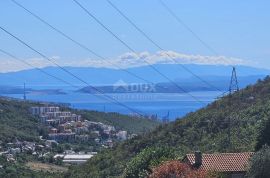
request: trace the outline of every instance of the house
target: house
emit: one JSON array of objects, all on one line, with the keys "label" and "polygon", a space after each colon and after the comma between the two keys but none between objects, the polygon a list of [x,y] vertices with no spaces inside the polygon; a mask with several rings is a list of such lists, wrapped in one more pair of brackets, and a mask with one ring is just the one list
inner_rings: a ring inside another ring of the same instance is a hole
[{"label": "house", "polygon": [[75,133],[71,133],[73,132],[69,133],[60,133],[52,134],[48,134],[50,140],[61,141],[74,141],[75,139]]},{"label": "house", "polygon": [[50,148],[54,145],[59,145],[57,144],[59,143],[54,140],[46,140],[45,143],[46,147]]},{"label": "house", "polygon": [[12,148],[9,150],[11,154],[14,154],[21,153],[21,148]]},{"label": "house", "polygon": [[58,132],[59,131],[55,128],[51,128],[49,132],[49,133],[54,134]]},{"label": "house", "polygon": [[253,152],[233,153],[225,153],[207,154],[203,154],[200,152],[195,152],[195,154],[187,154],[182,161],[188,164],[197,169],[201,169],[207,171],[212,171],[216,172],[223,173],[229,178],[244,178],[247,171],[248,166],[250,158],[251,158],[254,153]]},{"label": "house", "polygon": [[128,135],[127,132],[128,131],[120,131],[117,133],[116,134],[117,139],[122,140],[126,140]]},{"label": "house", "polygon": [[104,142],[104,143],[106,147],[112,148],[113,147],[113,143],[112,139],[109,139]]},{"label": "house", "polygon": [[85,142],[89,141],[89,135],[75,135],[75,139],[76,141]]},{"label": "house", "polygon": [[48,112],[59,112],[60,110],[60,108],[59,107],[49,106],[47,107],[32,107],[30,108],[30,112],[34,115],[41,115]]},{"label": "house", "polygon": [[6,158],[8,162],[15,162],[16,161],[13,155],[11,154],[6,154]]}]

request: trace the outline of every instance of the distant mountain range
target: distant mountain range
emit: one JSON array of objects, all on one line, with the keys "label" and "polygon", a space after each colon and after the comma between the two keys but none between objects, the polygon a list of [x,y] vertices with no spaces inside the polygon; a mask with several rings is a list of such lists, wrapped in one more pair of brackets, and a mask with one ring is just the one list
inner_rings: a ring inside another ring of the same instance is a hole
[{"label": "distant mountain range", "polygon": [[[188,92],[201,91],[217,91],[217,89],[221,90],[222,91],[228,91],[230,82],[230,78],[228,77],[209,76],[208,75],[207,80],[211,86],[201,82],[198,82],[198,79],[193,78],[185,79],[180,79],[178,80],[174,83],[158,83],[153,85],[149,84],[129,84],[119,85],[120,83],[116,85],[98,86],[99,91],[101,91],[105,93],[181,93],[184,91],[175,85],[176,84]],[[247,85],[254,84],[258,79],[263,78],[264,78],[264,75],[256,75],[252,76],[241,76],[237,79],[240,81],[239,86],[239,88],[243,88],[247,86]],[[77,92],[88,93],[96,93],[98,92],[91,87],[83,87],[83,88],[77,91]]]},{"label": "distant mountain range", "polygon": [[27,94],[38,94],[36,95],[44,94],[48,95],[53,94],[67,94],[59,89],[42,89],[38,90],[29,88],[26,88],[24,92],[24,89],[22,87],[18,87],[10,86],[0,85],[0,94],[23,94],[25,92]]},{"label": "distant mountain range", "polygon": [[[79,67],[64,67],[68,70],[78,76],[92,85],[97,86],[108,86],[106,90],[112,91],[112,86],[120,85],[118,84],[127,85],[142,83],[146,83],[145,82],[120,70],[105,68]],[[27,87],[34,89],[64,89],[65,84],[60,82],[55,79],[48,76],[35,69],[25,70],[17,72],[0,73],[0,83],[6,86],[22,86],[25,82]],[[230,77],[232,68],[230,66],[214,65],[200,65],[186,64],[184,66],[198,75],[210,83],[221,89],[228,88]],[[171,64],[156,64],[155,67],[160,71],[183,87],[209,90],[210,88],[186,71],[181,65]],[[270,70],[243,66],[237,66],[237,73],[239,78],[239,82],[242,87],[253,83],[258,79],[270,74]],[[165,83],[169,82],[148,66],[141,66],[143,67],[128,68],[127,70],[145,79],[154,83],[160,83],[157,85],[171,85]],[[48,67],[43,69],[47,72],[65,80],[73,84],[84,86],[83,84],[75,78],[67,74],[56,67]]]}]

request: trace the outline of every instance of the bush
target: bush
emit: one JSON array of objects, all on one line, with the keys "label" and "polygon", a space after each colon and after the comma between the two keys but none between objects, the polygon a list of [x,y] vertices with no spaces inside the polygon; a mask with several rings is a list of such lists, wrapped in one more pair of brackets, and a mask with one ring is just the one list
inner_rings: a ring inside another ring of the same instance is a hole
[{"label": "bush", "polygon": [[168,161],[153,169],[153,173],[148,177],[151,178],[201,178],[210,177],[206,175],[208,173],[202,170],[197,170],[193,169],[188,165],[184,163],[180,163],[182,162],[175,160],[173,161]]},{"label": "bush", "polygon": [[269,178],[270,176],[270,147],[268,146],[263,146],[261,150],[254,154],[254,155],[251,160],[250,165],[250,167],[248,173],[248,177],[253,178]]},{"label": "bush", "polygon": [[265,121],[257,139],[256,150],[258,150],[262,148],[264,144],[270,145],[270,119],[269,119]]},{"label": "bush", "polygon": [[162,148],[147,148],[145,149],[134,158],[130,161],[125,170],[124,175],[123,177],[128,178],[143,178],[148,176],[152,172],[152,168],[158,165],[163,162],[168,160],[175,159],[175,157],[174,152],[170,149],[160,147]]}]

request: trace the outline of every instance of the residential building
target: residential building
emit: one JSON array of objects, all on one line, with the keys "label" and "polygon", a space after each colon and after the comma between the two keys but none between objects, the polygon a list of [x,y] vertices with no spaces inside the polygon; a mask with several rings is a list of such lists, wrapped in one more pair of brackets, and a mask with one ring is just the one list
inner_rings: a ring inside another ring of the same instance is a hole
[{"label": "residential building", "polygon": [[128,136],[127,131],[120,131],[116,134],[117,138],[117,139],[122,140],[126,140]]},{"label": "residential building", "polygon": [[55,106],[47,106],[43,107],[31,107],[30,110],[33,115],[41,115],[48,112],[59,112],[60,110],[60,108]]},{"label": "residential building", "polygon": [[54,134],[50,134],[48,135],[49,137],[49,139],[57,141],[71,141],[71,142],[75,140],[75,133],[58,133]]}]

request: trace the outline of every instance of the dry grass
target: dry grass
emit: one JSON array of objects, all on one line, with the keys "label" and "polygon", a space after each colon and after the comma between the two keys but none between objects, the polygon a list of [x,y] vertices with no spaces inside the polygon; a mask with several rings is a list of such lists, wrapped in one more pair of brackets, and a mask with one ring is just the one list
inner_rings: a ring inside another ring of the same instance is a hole
[{"label": "dry grass", "polygon": [[36,162],[29,162],[25,165],[28,167],[32,170],[37,171],[41,171],[56,172],[64,172],[68,170],[68,168],[61,166],[54,165],[52,164],[48,164]]}]

